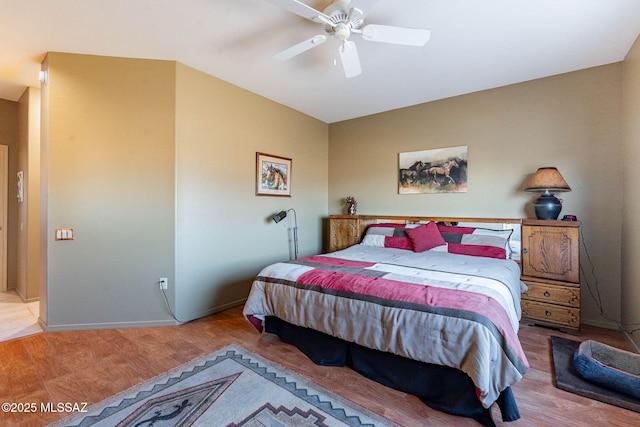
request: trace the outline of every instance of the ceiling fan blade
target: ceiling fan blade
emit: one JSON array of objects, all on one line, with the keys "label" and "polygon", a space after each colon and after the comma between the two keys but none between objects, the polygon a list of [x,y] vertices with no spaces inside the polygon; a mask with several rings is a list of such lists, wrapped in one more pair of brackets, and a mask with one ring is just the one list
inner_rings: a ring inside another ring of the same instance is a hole
[{"label": "ceiling fan blade", "polygon": [[353,41],[345,41],[338,49],[341,60],[346,77],[349,78],[359,75],[362,71],[358,54],[356,46]]},{"label": "ceiling fan blade", "polygon": [[375,7],[379,2],[381,0],[351,0],[348,6],[348,9],[357,8],[362,14],[362,18],[366,17]]},{"label": "ceiling fan blade", "polygon": [[390,26],[372,24],[365,26],[362,30],[362,37],[366,40],[370,41],[396,44],[414,46],[422,46],[428,42],[430,38],[430,31],[425,29],[416,29]]},{"label": "ceiling fan blade", "polygon": [[323,35],[316,35],[302,42],[288,48],[274,55],[274,58],[281,61],[284,61],[289,59],[323,43],[327,40],[327,36]]},{"label": "ceiling fan blade", "polygon": [[314,22],[330,25],[332,27],[336,25],[331,21],[327,15],[297,0],[265,0],[275,5]]}]

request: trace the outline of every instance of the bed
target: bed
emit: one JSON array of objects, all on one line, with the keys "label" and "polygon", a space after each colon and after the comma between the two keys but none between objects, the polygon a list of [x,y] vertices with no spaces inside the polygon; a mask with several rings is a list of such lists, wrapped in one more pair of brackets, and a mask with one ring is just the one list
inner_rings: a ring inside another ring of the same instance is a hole
[{"label": "bed", "polygon": [[243,313],[258,331],[275,333],[284,341],[295,345],[316,363],[327,365],[347,365],[366,376],[391,387],[416,395],[433,408],[457,415],[472,417],[485,426],[495,425],[490,408],[495,403],[499,405],[504,422],[520,418],[511,386],[519,381],[528,370],[528,363],[517,335],[520,316],[520,294],[525,290],[518,264],[512,259],[511,230],[494,230],[460,225],[457,221],[437,222],[427,218],[368,218],[359,243],[338,251],[270,265],[263,269],[254,281]]}]

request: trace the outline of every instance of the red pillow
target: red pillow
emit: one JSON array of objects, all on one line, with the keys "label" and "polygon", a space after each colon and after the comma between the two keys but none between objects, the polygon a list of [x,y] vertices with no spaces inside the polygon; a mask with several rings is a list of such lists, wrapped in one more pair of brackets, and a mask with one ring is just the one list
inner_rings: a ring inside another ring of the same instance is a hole
[{"label": "red pillow", "polygon": [[464,244],[448,243],[448,252],[455,254],[476,256],[503,259],[507,258],[505,249],[497,247],[485,245],[474,245]]},{"label": "red pillow", "polygon": [[405,229],[405,232],[413,244],[413,250],[416,252],[422,252],[433,248],[439,246],[445,245],[446,243],[437,227],[436,223],[430,221],[428,224],[413,228],[409,228]]},{"label": "red pillow", "polygon": [[409,238],[405,237],[385,236],[384,241],[384,247],[389,248],[395,248],[399,249],[412,250],[413,248],[412,244]]}]

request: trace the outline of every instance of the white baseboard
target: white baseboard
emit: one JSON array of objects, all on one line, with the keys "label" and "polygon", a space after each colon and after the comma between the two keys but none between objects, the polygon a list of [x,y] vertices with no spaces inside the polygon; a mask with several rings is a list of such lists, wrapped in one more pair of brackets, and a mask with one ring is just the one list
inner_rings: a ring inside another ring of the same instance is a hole
[{"label": "white baseboard", "polygon": [[[620,330],[618,326],[615,322],[589,319],[582,319],[581,323],[586,325],[598,327],[615,330]],[[640,343],[636,342],[633,338],[628,332],[622,331],[624,335],[633,348],[634,348],[636,352],[640,353]]]},{"label": "white baseboard", "polygon": [[184,322],[180,322],[173,319],[168,320],[129,322],[115,322],[93,323],[76,324],[50,325],[46,325],[39,317],[38,322],[43,329],[47,332],[67,331],[76,330],[109,329],[118,328],[138,328],[145,327],[174,326],[179,325],[187,322],[214,314],[245,303],[247,298],[243,299],[212,308],[192,315],[186,316]]},{"label": "white baseboard", "polygon": [[588,319],[582,318],[581,320],[581,324],[603,328],[607,329],[611,329],[618,330],[618,325],[614,322],[604,320],[600,319]]},{"label": "white baseboard", "polygon": [[183,323],[211,315],[240,305],[242,305],[246,302],[247,298],[242,298],[244,299],[234,301],[220,306],[217,306],[207,310],[193,314],[185,316],[177,316],[178,318],[183,319],[189,319],[181,323]]},{"label": "white baseboard", "polygon": [[42,328],[47,332],[69,331],[78,330],[108,329],[121,328],[134,328],[147,327],[170,326],[178,325],[178,323],[174,320],[143,321],[139,322],[116,322],[94,323],[74,324],[52,325],[45,325],[40,318],[39,322]]},{"label": "white baseboard", "polygon": [[632,335],[625,331],[624,334],[628,341],[634,349],[636,353],[640,353],[640,342],[636,342],[633,338]]}]

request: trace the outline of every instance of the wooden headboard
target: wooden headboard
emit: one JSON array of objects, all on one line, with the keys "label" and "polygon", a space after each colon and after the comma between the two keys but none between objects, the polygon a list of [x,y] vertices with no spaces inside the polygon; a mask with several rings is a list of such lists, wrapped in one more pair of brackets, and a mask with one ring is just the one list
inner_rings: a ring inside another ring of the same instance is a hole
[{"label": "wooden headboard", "polygon": [[367,227],[373,224],[385,222],[388,223],[411,224],[432,221],[441,222],[464,223],[470,223],[475,225],[482,224],[509,224],[517,226],[522,225],[522,219],[518,218],[481,218],[459,217],[437,217],[415,216],[373,215],[331,215],[329,219],[329,229],[327,250],[331,252],[351,246],[361,241]]}]

